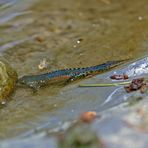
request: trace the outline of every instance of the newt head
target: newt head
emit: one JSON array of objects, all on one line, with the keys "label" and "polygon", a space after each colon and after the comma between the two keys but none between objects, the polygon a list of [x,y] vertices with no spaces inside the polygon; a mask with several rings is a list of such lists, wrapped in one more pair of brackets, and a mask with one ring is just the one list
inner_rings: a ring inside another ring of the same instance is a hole
[{"label": "newt head", "polygon": [[31,80],[31,77],[29,76],[24,76],[20,78],[19,78],[17,82],[18,86],[26,86],[33,87],[33,85],[35,82]]},{"label": "newt head", "polygon": [[24,76],[20,78],[19,78],[17,82],[17,85],[20,87],[29,87],[33,89],[33,92],[36,92],[39,88],[40,86],[37,81],[34,81],[34,77],[30,76]]},{"label": "newt head", "polygon": [[22,76],[24,77],[19,78],[17,82],[19,85],[26,85],[27,83],[27,81],[26,76]]}]

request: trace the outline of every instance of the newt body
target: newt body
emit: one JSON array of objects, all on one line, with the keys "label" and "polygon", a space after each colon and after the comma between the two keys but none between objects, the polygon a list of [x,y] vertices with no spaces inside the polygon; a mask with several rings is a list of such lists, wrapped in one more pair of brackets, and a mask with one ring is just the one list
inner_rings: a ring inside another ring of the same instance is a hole
[{"label": "newt body", "polygon": [[28,86],[36,90],[41,87],[44,86],[51,84],[53,84],[57,82],[64,82],[64,83],[72,81],[78,79],[86,77],[95,75],[102,72],[106,71],[120,64],[126,60],[120,60],[118,61],[109,61],[105,63],[98,65],[89,67],[81,68],[64,69],[51,72],[37,75],[30,75],[24,76],[20,78],[19,77],[18,84],[19,84]]}]

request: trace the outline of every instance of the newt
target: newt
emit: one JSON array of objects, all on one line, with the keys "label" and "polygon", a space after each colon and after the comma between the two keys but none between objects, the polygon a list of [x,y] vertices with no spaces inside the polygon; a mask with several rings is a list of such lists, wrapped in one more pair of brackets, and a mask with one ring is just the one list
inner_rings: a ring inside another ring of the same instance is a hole
[{"label": "newt", "polygon": [[51,84],[55,84],[56,82],[60,83],[61,82],[65,84],[68,82],[70,82],[79,79],[93,76],[111,69],[112,68],[113,68],[124,62],[126,60],[119,60],[115,61],[108,61],[105,63],[99,65],[82,68],[72,68],[59,70],[45,73],[36,75],[27,75],[23,76],[17,80],[19,85],[27,86],[34,89],[34,90],[38,90],[41,87]]}]

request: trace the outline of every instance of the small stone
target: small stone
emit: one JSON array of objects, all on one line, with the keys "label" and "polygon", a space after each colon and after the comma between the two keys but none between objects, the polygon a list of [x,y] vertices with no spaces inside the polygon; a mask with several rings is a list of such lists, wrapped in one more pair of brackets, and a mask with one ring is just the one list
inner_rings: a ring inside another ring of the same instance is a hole
[{"label": "small stone", "polygon": [[80,39],[77,40],[77,44],[80,44],[81,40],[82,41],[84,40],[80,38]]},{"label": "small stone", "polygon": [[140,16],[138,18],[139,21],[143,20],[143,18],[144,17]]},{"label": "small stone", "polygon": [[97,116],[96,112],[92,111],[87,111],[89,112],[85,112],[81,114],[80,119],[82,121],[88,123],[92,122],[96,117]]},{"label": "small stone", "polygon": [[44,41],[43,37],[37,36],[35,39],[39,42],[43,42]]},{"label": "small stone", "polygon": [[2,101],[1,104],[4,105],[7,103],[4,101]]}]

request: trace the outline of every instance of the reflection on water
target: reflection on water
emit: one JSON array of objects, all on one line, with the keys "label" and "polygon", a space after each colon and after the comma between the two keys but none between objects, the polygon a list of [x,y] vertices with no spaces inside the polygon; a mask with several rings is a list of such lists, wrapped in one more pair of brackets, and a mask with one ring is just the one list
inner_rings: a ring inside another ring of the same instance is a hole
[{"label": "reflection on water", "polygon": [[29,13],[24,10],[27,8],[31,5],[33,1],[25,0],[0,0],[0,24],[4,23],[16,17],[24,14],[27,13]]},{"label": "reflection on water", "polygon": [[[91,1],[87,0],[78,1],[60,0],[41,0],[43,1],[31,0],[0,0],[0,48],[1,54],[17,71],[20,76],[27,74],[33,74],[45,72],[38,69],[38,65],[42,59],[46,59],[49,64],[49,71],[59,69],[74,67],[84,67],[98,64],[108,60],[125,59],[130,58],[135,59],[148,53],[147,49],[148,45],[147,41],[148,33],[147,27],[148,25],[147,17],[148,19],[146,0],[141,1],[135,0],[134,6],[132,1],[114,0],[107,4],[100,0],[95,0]],[[34,95],[30,89],[21,88],[17,88],[15,93],[11,96],[12,100],[0,111],[0,138],[4,138],[13,137],[30,133],[36,128],[41,129],[45,127],[51,129],[60,125],[67,121],[72,120],[78,116],[82,111],[92,110],[101,111],[120,103],[123,101],[115,102],[111,101],[105,104],[105,106],[101,106],[107,98],[115,89],[114,87],[108,88],[88,88],[80,89],[77,85],[81,82],[75,82],[64,87],[50,86],[40,90]],[[103,80],[111,73],[107,73],[82,82],[96,83]]]}]

